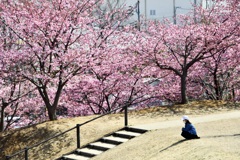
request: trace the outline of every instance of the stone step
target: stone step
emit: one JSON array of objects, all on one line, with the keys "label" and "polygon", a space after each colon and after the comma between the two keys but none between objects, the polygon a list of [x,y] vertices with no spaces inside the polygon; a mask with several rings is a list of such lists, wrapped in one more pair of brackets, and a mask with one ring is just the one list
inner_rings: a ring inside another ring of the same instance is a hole
[{"label": "stone step", "polygon": [[138,133],[129,131],[121,130],[122,131],[118,131],[113,134],[114,136],[123,137],[121,138],[126,138],[130,139],[136,137],[136,136],[140,136],[141,134],[142,133]]},{"label": "stone step", "polygon": [[122,142],[126,142],[130,139],[123,138],[112,136],[107,136],[109,137],[104,137],[101,139],[106,140],[107,140],[119,142],[124,143]]},{"label": "stone step", "polygon": [[81,149],[77,149],[75,152],[76,154],[81,155],[88,157],[93,157],[99,154],[103,153],[104,152],[99,150],[87,148],[83,148]]},{"label": "stone step", "polygon": [[125,127],[124,130],[127,131],[138,133],[142,134],[146,132],[147,132],[147,130],[136,128],[129,127]]},{"label": "stone step", "polygon": [[63,159],[66,160],[87,160],[91,158],[79,155],[73,154],[69,154],[71,155],[67,155],[63,156]]},{"label": "stone step", "polygon": [[116,145],[102,142],[98,141],[99,142],[91,143],[90,146],[92,146],[101,147],[109,149],[116,147]]}]

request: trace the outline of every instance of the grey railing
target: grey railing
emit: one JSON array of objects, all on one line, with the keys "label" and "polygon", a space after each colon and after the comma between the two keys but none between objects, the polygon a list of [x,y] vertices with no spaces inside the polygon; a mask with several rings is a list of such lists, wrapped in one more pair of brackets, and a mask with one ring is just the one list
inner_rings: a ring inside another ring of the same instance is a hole
[{"label": "grey railing", "polygon": [[119,107],[113,110],[99,116],[89,120],[85,122],[80,124],[76,124],[76,126],[65,131],[61,133],[51,137],[45,140],[28,147],[26,147],[23,149],[11,155],[7,155],[6,158],[6,160],[9,160],[14,157],[20,154],[24,153],[25,160],[28,160],[29,156],[28,155],[29,150],[33,149],[34,148],[51,140],[58,137],[63,135],[75,129],[76,129],[77,149],[78,148],[80,148],[80,127],[98,119],[112,113],[118,111],[116,110],[124,109],[124,126],[127,127],[128,125],[128,107],[126,106],[122,107]]}]

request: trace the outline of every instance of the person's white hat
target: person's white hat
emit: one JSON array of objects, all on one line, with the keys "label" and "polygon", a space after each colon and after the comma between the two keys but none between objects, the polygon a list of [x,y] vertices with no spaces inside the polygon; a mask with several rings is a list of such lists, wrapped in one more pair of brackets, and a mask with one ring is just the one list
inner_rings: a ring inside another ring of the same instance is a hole
[{"label": "person's white hat", "polygon": [[182,117],[182,120],[189,120],[189,117],[185,115]]}]

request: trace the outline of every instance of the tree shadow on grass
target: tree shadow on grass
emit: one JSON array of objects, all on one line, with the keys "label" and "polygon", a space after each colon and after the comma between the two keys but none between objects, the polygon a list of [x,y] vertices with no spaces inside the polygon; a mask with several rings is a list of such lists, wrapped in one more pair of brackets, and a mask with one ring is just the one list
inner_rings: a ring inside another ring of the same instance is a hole
[{"label": "tree shadow on grass", "polygon": [[178,145],[186,141],[188,141],[188,139],[184,139],[182,140],[181,140],[177,142],[176,142],[169,146],[159,151],[160,152],[162,152],[168,149]]},{"label": "tree shadow on grass", "polygon": [[200,138],[216,138],[227,137],[231,137],[240,136],[240,134],[233,134],[231,135],[223,135],[209,136],[204,136]]},{"label": "tree shadow on grass", "polygon": [[[162,151],[168,150],[168,149],[178,145],[186,141],[193,140],[195,139],[184,139],[179,141],[178,141],[167,147],[159,151],[160,152],[164,152]],[[240,134],[234,134],[232,135],[223,135],[209,136],[204,136],[200,138],[216,138],[227,137],[231,137],[240,136]]]}]

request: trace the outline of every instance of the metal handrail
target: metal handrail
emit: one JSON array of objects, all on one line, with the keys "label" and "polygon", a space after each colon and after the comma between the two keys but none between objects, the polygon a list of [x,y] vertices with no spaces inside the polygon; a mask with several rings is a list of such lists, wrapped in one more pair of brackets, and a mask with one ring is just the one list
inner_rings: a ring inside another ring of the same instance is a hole
[{"label": "metal handrail", "polygon": [[66,133],[71,131],[75,129],[77,129],[77,148],[80,148],[80,127],[89,123],[96,120],[120,109],[124,109],[125,110],[124,113],[124,121],[125,127],[128,126],[128,114],[127,116],[128,111],[126,110],[128,110],[128,106],[122,106],[124,107],[119,107],[113,110],[99,116],[89,120],[85,122],[80,124],[76,124],[76,126],[69,129],[61,133],[51,137],[41,142],[35,144],[29,147],[25,147],[25,148],[11,155],[7,155],[6,158],[6,160],[10,160],[11,158],[16,156],[20,154],[21,153],[26,152],[24,153],[25,155],[25,160],[28,160],[28,150],[29,150],[40,145],[49,141]]}]

